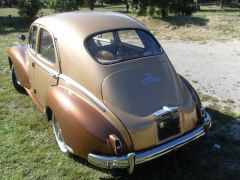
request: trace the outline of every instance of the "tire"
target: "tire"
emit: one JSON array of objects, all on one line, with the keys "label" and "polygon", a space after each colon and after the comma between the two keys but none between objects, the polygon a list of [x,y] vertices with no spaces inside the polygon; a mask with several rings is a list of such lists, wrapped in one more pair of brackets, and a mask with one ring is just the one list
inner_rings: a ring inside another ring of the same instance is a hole
[{"label": "tire", "polygon": [[56,117],[54,113],[52,113],[52,117],[51,122],[53,129],[56,141],[61,151],[66,154],[71,155],[73,152],[73,150],[67,146],[64,140],[62,132],[57,121]]},{"label": "tire", "polygon": [[12,82],[15,89],[21,94],[26,94],[26,90],[22,87],[20,82],[17,77],[16,71],[13,65],[12,66],[11,70],[12,72]]}]

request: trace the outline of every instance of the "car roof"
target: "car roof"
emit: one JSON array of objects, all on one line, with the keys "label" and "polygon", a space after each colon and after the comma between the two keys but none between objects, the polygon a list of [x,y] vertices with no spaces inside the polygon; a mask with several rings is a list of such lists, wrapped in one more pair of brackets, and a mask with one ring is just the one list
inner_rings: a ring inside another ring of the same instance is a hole
[{"label": "car roof", "polygon": [[83,39],[84,39],[91,34],[104,31],[116,29],[128,29],[133,28],[147,30],[147,29],[143,24],[132,18],[123,14],[114,12],[85,12],[73,11],[75,12],[70,12],[55,14],[47,16],[42,17],[36,20],[34,23],[40,24],[51,30],[52,33],[56,35],[57,34],[66,33],[66,31],[70,33],[78,34]]}]

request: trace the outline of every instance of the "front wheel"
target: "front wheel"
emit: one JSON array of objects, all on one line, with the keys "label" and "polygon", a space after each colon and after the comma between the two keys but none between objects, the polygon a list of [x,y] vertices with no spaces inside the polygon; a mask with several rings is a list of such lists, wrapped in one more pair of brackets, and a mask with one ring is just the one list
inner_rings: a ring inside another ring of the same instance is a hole
[{"label": "front wheel", "polygon": [[12,73],[12,82],[14,86],[14,87],[18,92],[22,94],[26,94],[26,91],[25,90],[21,85],[20,81],[18,79],[15,68],[13,65],[11,69]]}]

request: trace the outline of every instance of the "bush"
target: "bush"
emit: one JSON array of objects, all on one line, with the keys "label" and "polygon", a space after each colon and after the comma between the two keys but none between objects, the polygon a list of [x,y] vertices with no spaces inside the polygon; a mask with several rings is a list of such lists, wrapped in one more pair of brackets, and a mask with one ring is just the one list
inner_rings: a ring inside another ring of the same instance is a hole
[{"label": "bush", "polygon": [[177,1],[173,1],[173,2],[169,7],[170,11],[176,15],[190,15],[197,10],[197,7],[194,1],[192,0],[175,0]]},{"label": "bush", "polygon": [[73,11],[78,9],[78,6],[81,1],[77,0],[45,0],[44,3],[45,6],[49,8],[54,10],[56,12],[60,12]]},{"label": "bush", "polygon": [[37,14],[41,7],[41,4],[39,0],[20,0],[18,6],[18,13],[21,17],[25,17],[29,19],[29,20],[33,20],[35,19]]},{"label": "bush", "polygon": [[196,4],[194,1],[196,0],[126,0],[131,6],[132,11],[137,10],[137,14],[140,15],[146,15],[147,13],[147,7],[149,7],[148,15],[152,16],[157,15],[163,17],[165,17],[169,15],[169,13],[176,15],[191,15],[195,10],[196,12]]},{"label": "bush", "polygon": [[139,9],[137,14],[141,16],[146,16],[147,14],[147,8],[148,2],[146,0],[142,0],[138,2]]},{"label": "bush", "polygon": [[155,12],[155,7],[154,6],[150,6],[149,10],[148,11],[148,15],[153,17]]}]

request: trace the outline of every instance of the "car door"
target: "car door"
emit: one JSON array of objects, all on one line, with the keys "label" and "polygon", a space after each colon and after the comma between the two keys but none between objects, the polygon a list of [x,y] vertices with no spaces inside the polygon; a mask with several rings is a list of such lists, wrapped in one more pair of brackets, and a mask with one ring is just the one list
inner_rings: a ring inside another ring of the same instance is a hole
[{"label": "car door", "polygon": [[32,66],[34,70],[34,93],[42,105],[45,106],[45,102],[46,96],[48,91],[51,86],[57,85],[58,77],[60,70],[59,62],[58,61],[55,41],[53,35],[45,27],[39,26],[38,38],[37,43],[38,44],[37,49],[37,53]]},{"label": "car door", "polygon": [[37,52],[37,41],[38,29],[38,25],[35,24],[31,26],[29,34],[29,40],[27,50],[26,57],[28,62],[28,71],[30,83],[31,88],[30,90],[33,95],[33,93],[35,84],[34,81],[34,68],[33,68],[35,64]]}]

